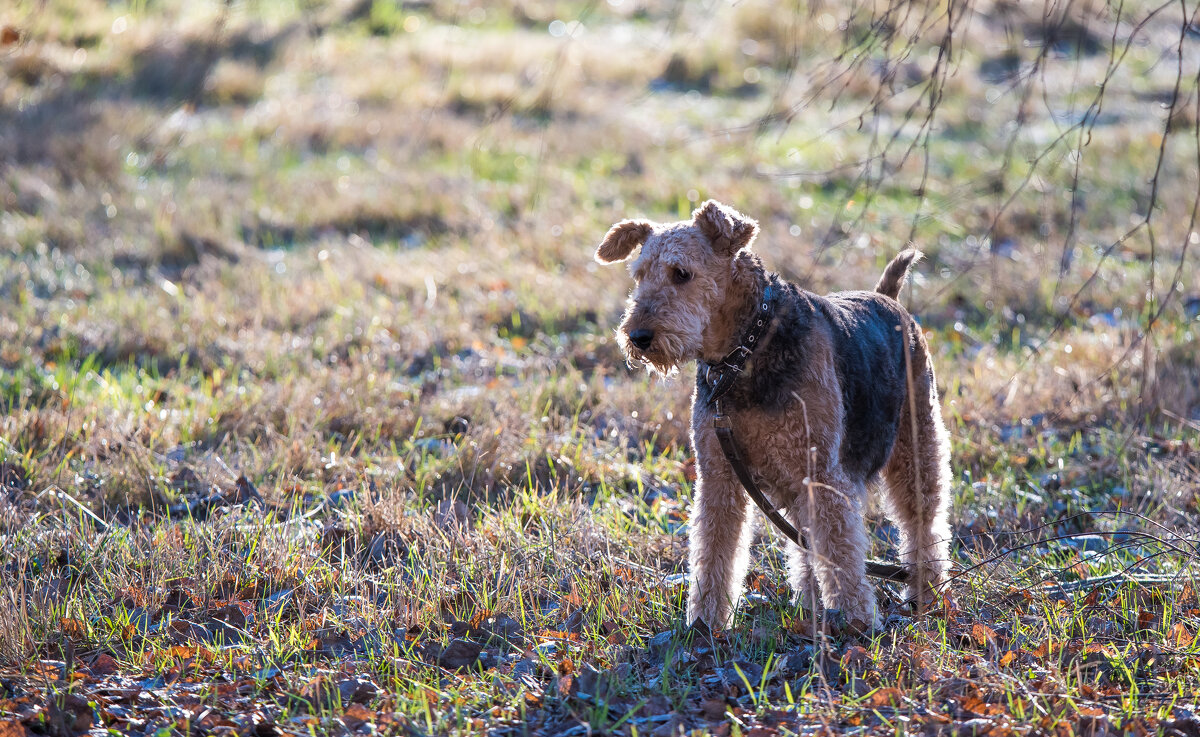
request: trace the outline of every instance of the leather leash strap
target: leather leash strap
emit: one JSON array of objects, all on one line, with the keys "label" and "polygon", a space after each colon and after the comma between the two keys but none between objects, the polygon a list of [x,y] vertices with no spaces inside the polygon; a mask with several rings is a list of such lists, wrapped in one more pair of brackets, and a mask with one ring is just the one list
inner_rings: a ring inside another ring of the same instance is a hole
[{"label": "leather leash strap", "polygon": [[[727,355],[720,365],[708,364],[703,377],[710,388],[709,404],[713,406],[714,412],[713,426],[724,455],[748,495],[777,529],[787,538],[806,551],[810,549],[804,535],[788,522],[759,489],[744,461],[733,433],[729,417],[722,412],[721,399],[732,387],[757,343],[761,340],[769,324],[773,293],[768,284],[748,334],[741,344]],[[867,559],[865,567],[867,576],[898,582],[906,582],[910,576],[905,566]]]}]

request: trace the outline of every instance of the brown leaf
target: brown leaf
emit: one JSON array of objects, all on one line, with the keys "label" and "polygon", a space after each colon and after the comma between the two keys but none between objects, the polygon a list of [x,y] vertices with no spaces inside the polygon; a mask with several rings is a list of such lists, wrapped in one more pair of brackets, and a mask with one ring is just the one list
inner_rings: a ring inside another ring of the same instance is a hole
[{"label": "brown leaf", "polygon": [[578,690],[576,686],[576,680],[572,674],[566,674],[559,677],[558,682],[558,690],[559,696],[564,698],[568,697]]},{"label": "brown leaf", "polygon": [[723,720],[725,716],[727,704],[724,698],[710,698],[703,701],[700,707],[701,713],[704,718],[710,721]]},{"label": "brown leaf", "polygon": [[453,669],[470,666],[476,662],[482,650],[482,645],[462,639],[455,639],[438,657],[438,664],[443,667]]},{"label": "brown leaf", "polygon": [[109,675],[118,671],[118,664],[114,657],[107,653],[99,653],[90,666],[91,673],[95,675]]},{"label": "brown leaf", "polygon": [[67,636],[81,638],[86,636],[87,627],[85,623],[78,619],[64,617],[60,619],[60,626],[63,633]]},{"label": "brown leaf", "polygon": [[470,619],[469,624],[472,629],[480,629],[489,618],[492,617],[494,612],[490,609],[485,608],[481,608],[474,613]]},{"label": "brown leaf", "polygon": [[853,673],[862,673],[870,666],[872,660],[867,650],[861,646],[855,645],[847,648],[842,658],[841,663],[843,669]]},{"label": "brown leaf", "polygon": [[665,722],[653,729],[650,733],[653,737],[674,737],[682,732],[681,725],[681,717],[677,714],[671,717],[669,721]]},{"label": "brown leaf", "polygon": [[628,640],[627,636],[623,630],[618,629],[609,633],[606,637],[607,642],[612,645],[625,645]]},{"label": "brown leaf", "polygon": [[251,603],[243,601],[232,601],[230,602],[216,602],[220,606],[212,612],[212,617],[238,628],[243,628],[253,619],[254,607]]},{"label": "brown leaf", "polygon": [[1183,622],[1178,622],[1171,628],[1170,635],[1170,641],[1175,645],[1182,648],[1188,647],[1195,641],[1195,636]]},{"label": "brown leaf", "polygon": [[1000,660],[999,664],[1003,667],[1006,667],[1012,664],[1016,659],[1017,655],[1017,651],[1010,650],[1004,653]]},{"label": "brown leaf", "polygon": [[173,619],[169,626],[172,638],[175,644],[184,645],[189,643],[196,644],[209,644],[212,640],[211,632],[203,625],[184,619]]},{"label": "brown leaf", "polygon": [[0,722],[0,737],[26,737],[29,733],[21,723],[15,720],[5,720]]},{"label": "brown leaf", "polygon": [[160,615],[164,612],[178,612],[188,609],[194,609],[197,605],[197,600],[189,591],[182,587],[177,586],[168,591],[166,597],[160,610]]},{"label": "brown leaf", "polygon": [[972,626],[972,639],[979,645],[983,646],[990,642],[995,643],[997,635],[993,629],[981,623],[977,623]]},{"label": "brown leaf", "polygon": [[1183,603],[1190,603],[1196,600],[1196,594],[1190,582],[1185,582],[1178,598],[1178,602]]},{"label": "brown leaf", "polygon": [[354,730],[365,723],[373,723],[376,718],[376,713],[359,703],[352,703],[345,711],[343,715],[343,720],[348,728]]},{"label": "brown leaf", "polygon": [[1004,713],[1007,709],[1006,705],[1002,703],[992,703],[979,695],[971,695],[966,698],[961,705],[963,709],[977,715],[984,716],[991,716]]},{"label": "brown leaf", "polygon": [[93,723],[93,710],[87,699],[77,694],[69,693],[56,695],[47,701],[46,712],[51,734],[58,733],[64,733],[73,734],[89,730]]},{"label": "brown leaf", "polygon": [[889,706],[898,707],[903,704],[904,694],[901,689],[892,687],[881,688],[872,693],[869,702],[870,706],[876,707]]},{"label": "brown leaf", "polygon": [[1054,654],[1063,649],[1061,643],[1055,643],[1051,640],[1047,640],[1039,645],[1031,652],[1034,656],[1040,659]]},{"label": "brown leaf", "polygon": [[66,678],[67,673],[66,664],[61,660],[42,659],[31,665],[31,672],[39,678],[46,680],[61,680]]},{"label": "brown leaf", "polygon": [[198,658],[208,660],[213,659],[214,655],[212,651],[202,646],[195,646],[175,645],[167,648],[167,655],[173,658],[186,659]]}]

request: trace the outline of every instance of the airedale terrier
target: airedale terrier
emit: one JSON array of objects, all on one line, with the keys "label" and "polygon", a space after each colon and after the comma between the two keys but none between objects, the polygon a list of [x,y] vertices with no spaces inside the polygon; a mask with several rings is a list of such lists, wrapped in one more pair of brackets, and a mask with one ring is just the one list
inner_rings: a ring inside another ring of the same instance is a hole
[{"label": "airedale terrier", "polygon": [[625,261],[641,246],[629,269],[636,281],[617,338],[631,364],[641,364],[668,376],[689,360],[697,360],[691,435],[697,458],[697,480],[689,527],[690,563],[689,624],[700,618],[710,627],[728,627],[741,594],[753,529],[748,497],[722,451],[714,426],[714,376],[736,371],[732,386],[721,386],[721,404],[758,486],[805,536],[810,551],[788,542],[789,582],[801,603],[810,570],[816,574],[823,604],[849,620],[879,626],[875,594],[864,573],[869,541],[862,515],[868,489],[882,477],[888,516],[899,526],[911,596],[925,604],[945,580],[949,561],[949,446],[926,340],[918,324],[896,299],[919,252],[906,249],[887,266],[874,291],[846,291],[822,297],[795,286],[766,269],[750,247],[759,230],[756,221],[711,199],[693,212],[692,220],[666,224],[631,219],[612,226],[594,255],[603,264]]}]

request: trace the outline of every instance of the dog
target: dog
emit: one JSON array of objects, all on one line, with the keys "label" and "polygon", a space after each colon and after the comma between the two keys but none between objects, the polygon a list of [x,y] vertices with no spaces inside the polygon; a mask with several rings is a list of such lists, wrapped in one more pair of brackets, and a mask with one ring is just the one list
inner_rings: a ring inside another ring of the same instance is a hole
[{"label": "dog", "polygon": [[908,594],[921,606],[928,606],[946,580],[949,558],[948,508],[950,496],[949,438],[943,421],[927,340],[914,318],[896,300],[919,251],[905,250],[889,263],[873,292],[851,290],[818,297],[767,270],[751,248],[759,229],[756,220],[711,199],[695,210],[691,220],[662,224],[640,219],[615,223],[596,249],[595,259],[604,265],[627,261],[635,283],[616,337],[628,361],[668,377],[692,359],[698,363],[692,407],[691,441],[696,455],[697,477],[689,525],[688,625],[700,620],[712,629],[729,627],[740,598],[754,528],[749,499],[721,447],[713,424],[719,413],[737,439],[756,484],[805,538],[807,549],[788,542],[788,578],[799,605],[816,608],[804,596],[814,573],[822,605],[850,621],[876,629],[880,623],[875,594],[864,573],[869,541],[863,517],[868,487],[883,486],[886,512],[901,531],[901,555],[908,572]]}]

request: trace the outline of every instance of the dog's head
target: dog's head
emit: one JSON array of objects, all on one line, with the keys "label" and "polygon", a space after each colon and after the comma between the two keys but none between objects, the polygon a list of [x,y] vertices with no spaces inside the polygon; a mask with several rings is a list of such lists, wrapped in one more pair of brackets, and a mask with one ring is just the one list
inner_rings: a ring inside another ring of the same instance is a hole
[{"label": "dog's head", "polygon": [[631,364],[643,364],[663,375],[672,374],[686,361],[700,357],[711,340],[710,324],[727,297],[738,252],[750,245],[758,231],[758,223],[733,209],[711,199],[693,211],[692,220],[660,225],[647,220],[627,220],[614,225],[597,248],[595,257],[598,262],[608,264],[629,260],[640,245],[640,253],[630,261],[630,271],[636,282],[617,335],[620,346]]}]

